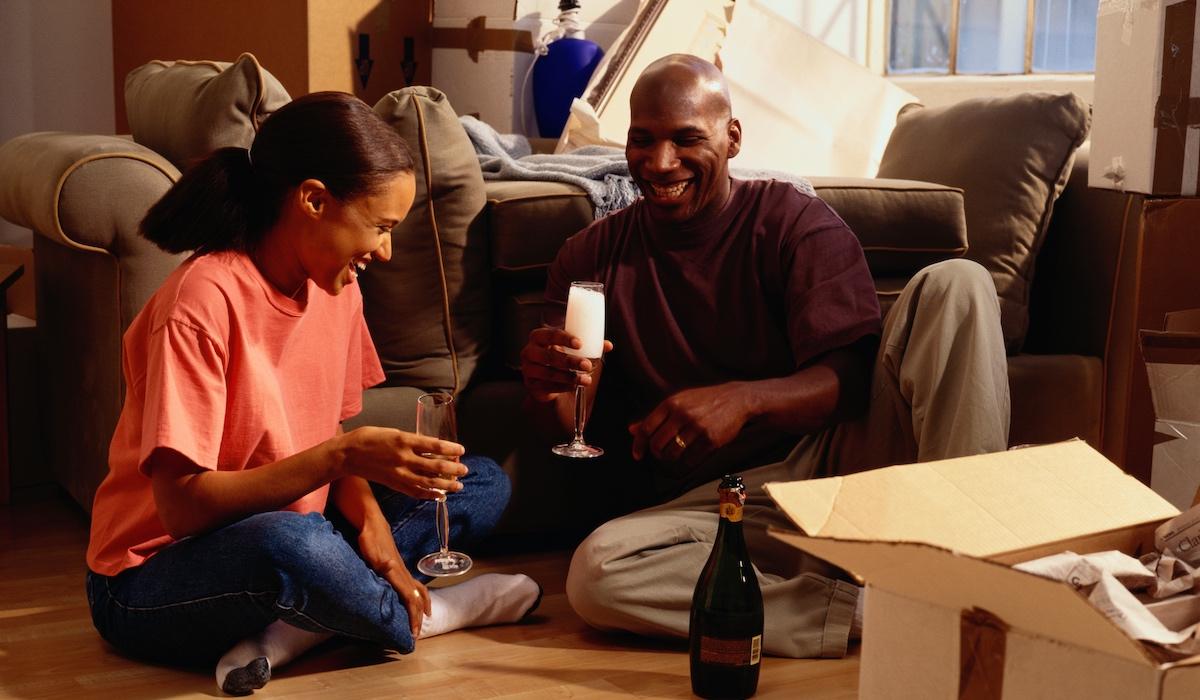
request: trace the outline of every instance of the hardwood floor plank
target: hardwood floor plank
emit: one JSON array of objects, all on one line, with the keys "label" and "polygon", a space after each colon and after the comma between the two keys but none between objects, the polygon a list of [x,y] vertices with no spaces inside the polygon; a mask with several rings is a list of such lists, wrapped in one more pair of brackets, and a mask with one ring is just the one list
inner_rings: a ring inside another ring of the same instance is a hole
[{"label": "hardwood floor plank", "polygon": [[[469,576],[488,571],[528,573],[545,588],[539,610],[522,624],[461,631],[419,642],[417,651],[406,657],[368,645],[335,640],[319,647],[276,674],[267,687],[255,693],[255,698],[403,698],[450,700],[573,698],[692,698],[684,643],[597,632],[586,626],[571,610],[563,590],[570,552],[551,552],[484,559]],[[210,698],[220,696],[210,669],[188,670],[153,665],[123,658],[98,637],[90,622],[83,584],[87,521],[76,508],[62,500],[53,499],[43,502],[0,507],[0,698],[42,699],[107,697],[131,700],[158,698]],[[855,656],[838,661],[765,658],[757,698],[851,698],[856,696],[858,660]]]}]

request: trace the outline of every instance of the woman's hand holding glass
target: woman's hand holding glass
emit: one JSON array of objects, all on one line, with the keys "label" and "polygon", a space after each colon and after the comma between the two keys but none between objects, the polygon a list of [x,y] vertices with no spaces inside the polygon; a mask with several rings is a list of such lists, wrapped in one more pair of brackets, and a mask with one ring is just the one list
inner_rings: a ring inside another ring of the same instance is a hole
[{"label": "woman's hand holding glass", "polygon": [[[450,521],[446,491],[438,491],[435,516],[439,545],[439,549],[424,556],[416,564],[420,572],[429,576],[455,576],[463,574],[470,570],[473,564],[471,558],[465,554],[449,549]],[[457,440],[457,423],[454,396],[445,392],[434,392],[418,396],[416,415],[416,430],[419,435],[434,436],[447,440]]]},{"label": "woman's hand holding glass", "polygon": [[[335,462],[340,465],[344,473],[360,477],[412,497],[426,500],[436,498],[439,490],[452,493],[463,489],[459,478],[467,474],[467,467],[455,460],[466,452],[464,447],[456,442],[388,428],[362,427],[346,433],[339,438],[335,450],[338,456]],[[427,457],[422,455],[438,455],[441,457]]]}]

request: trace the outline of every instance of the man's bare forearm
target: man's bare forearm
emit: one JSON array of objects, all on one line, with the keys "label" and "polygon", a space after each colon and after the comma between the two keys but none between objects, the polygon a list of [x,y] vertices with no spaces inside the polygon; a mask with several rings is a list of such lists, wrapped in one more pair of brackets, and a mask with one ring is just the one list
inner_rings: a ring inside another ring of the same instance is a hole
[{"label": "man's bare forearm", "polygon": [[804,434],[856,417],[864,411],[867,403],[875,343],[872,337],[846,347],[831,351],[815,362],[788,376],[743,383],[748,396],[750,419],[788,433]]}]

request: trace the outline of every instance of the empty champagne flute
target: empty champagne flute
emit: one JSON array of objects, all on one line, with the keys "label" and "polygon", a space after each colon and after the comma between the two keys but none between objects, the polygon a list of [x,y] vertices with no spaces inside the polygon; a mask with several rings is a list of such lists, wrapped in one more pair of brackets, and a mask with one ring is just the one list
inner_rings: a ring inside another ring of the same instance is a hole
[{"label": "empty champagne flute", "polygon": [[[581,349],[561,348],[566,353],[587,358],[595,365],[600,362],[603,352],[605,311],[604,284],[595,282],[572,282],[569,292],[567,303],[565,331],[581,340]],[[587,419],[588,406],[584,399],[584,386],[575,385],[574,436],[570,442],[554,446],[552,450],[555,454],[575,458],[593,458],[604,454],[603,449],[586,444],[583,438],[583,432]]]},{"label": "empty champagne flute", "polygon": [[[441,577],[461,575],[470,570],[472,563],[470,557],[462,553],[449,550],[449,520],[446,490],[434,489],[438,495],[436,499],[436,520],[440,549],[419,559],[417,567],[420,572],[430,576]],[[453,395],[442,392],[422,394],[417,400],[416,423],[416,434],[457,442],[456,420]],[[421,455],[428,458],[457,460],[457,457],[426,453]]]}]

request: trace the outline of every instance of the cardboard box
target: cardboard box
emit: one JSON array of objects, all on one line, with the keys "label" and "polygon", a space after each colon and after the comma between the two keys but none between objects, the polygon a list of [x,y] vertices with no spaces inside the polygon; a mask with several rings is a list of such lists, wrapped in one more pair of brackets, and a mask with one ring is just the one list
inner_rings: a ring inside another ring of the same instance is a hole
[{"label": "cardboard box", "polygon": [[1165,327],[1162,331],[1141,330],[1140,337],[1156,418],[1151,473],[1151,488],[1182,510],[1187,509],[1200,497],[1200,309],[1167,313]]},{"label": "cardboard box", "polygon": [[1197,175],[1200,170],[1200,135],[1195,127],[1200,121],[1200,111],[1191,106],[1200,94],[1200,51],[1195,51],[1197,13],[1195,0],[1165,0],[1159,3],[1134,0],[1101,0],[1098,11],[1091,156],[1089,163],[1089,186],[1164,195],[1194,195],[1197,191]]},{"label": "cardboard box", "polygon": [[224,0],[152,2],[141,0],[112,0],[112,44],[117,133],[127,133],[123,83],[128,72],[150,60],[202,59],[233,62],[242,52],[250,52],[282,83],[292,97],[323,90],[348,91],[373,106],[383,95],[410,84],[423,85],[430,83],[430,0]]},{"label": "cardboard box", "polygon": [[1079,440],[988,455],[887,468],[844,477],[766,485],[767,491],[805,534],[774,531],[775,536],[864,579],[867,585],[859,689],[862,698],[929,698],[1179,699],[1200,697],[1200,657],[1161,664],[1146,646],[1130,638],[1069,585],[1016,570],[1010,565],[1065,550],[1087,553],[1117,549],[1135,556],[1153,547],[1153,529],[1179,510]]},{"label": "cardboard box", "polygon": [[[473,114],[502,133],[537,134],[532,97],[532,78],[527,79],[538,41],[555,29],[554,20],[558,17],[557,0],[434,0],[432,26],[432,85],[443,91],[459,114]],[[587,38],[606,51],[632,20],[638,9],[638,0],[589,0],[582,4],[579,18]]]},{"label": "cardboard box", "polygon": [[[793,24],[781,21],[771,5],[759,0],[737,0],[720,55],[730,91],[734,114],[740,119],[743,130],[742,148],[733,164],[737,167],[786,171],[800,170],[807,176],[875,177],[900,108],[918,99],[883,76],[877,75]],[[779,70],[787,65],[804,66],[803,70]]]},{"label": "cardboard box", "polygon": [[[624,31],[596,68],[582,97],[590,106],[597,123],[597,140],[607,143],[624,144],[629,125],[629,99],[636,80],[649,64],[665,55],[679,53],[695,55],[716,62],[733,9],[733,0],[645,0]],[[560,143],[560,152],[571,139],[565,134]]]}]

